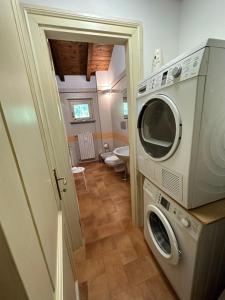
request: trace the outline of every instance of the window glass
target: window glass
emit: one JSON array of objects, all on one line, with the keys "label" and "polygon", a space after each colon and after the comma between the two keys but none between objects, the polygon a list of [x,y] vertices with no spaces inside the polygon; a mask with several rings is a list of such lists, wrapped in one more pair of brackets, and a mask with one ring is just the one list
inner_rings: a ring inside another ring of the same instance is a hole
[{"label": "window glass", "polygon": [[124,117],[127,117],[128,115],[128,103],[127,102],[123,102],[123,111]]},{"label": "window glass", "polygon": [[77,119],[90,118],[90,114],[89,105],[86,103],[82,104],[74,104],[73,106],[73,110],[74,118]]},{"label": "window glass", "polygon": [[93,99],[67,99],[70,100],[71,115],[72,119],[71,122],[90,121],[92,121],[94,117],[93,103]]},{"label": "window glass", "polygon": [[165,228],[162,222],[158,216],[153,212],[151,212],[149,216],[149,220],[152,232],[157,243],[162,250],[167,254],[171,254],[171,246],[170,242],[169,237]]}]

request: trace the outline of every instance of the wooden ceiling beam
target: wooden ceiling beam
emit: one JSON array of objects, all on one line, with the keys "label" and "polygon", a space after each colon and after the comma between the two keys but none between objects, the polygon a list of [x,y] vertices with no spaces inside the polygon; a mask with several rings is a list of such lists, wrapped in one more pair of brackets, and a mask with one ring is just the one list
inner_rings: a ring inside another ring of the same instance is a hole
[{"label": "wooden ceiling beam", "polygon": [[91,68],[92,63],[93,47],[93,43],[89,43],[88,46],[87,62],[86,80],[89,81],[90,81],[92,70],[92,66]]},{"label": "wooden ceiling beam", "polygon": [[61,61],[60,56],[58,51],[57,42],[58,41],[53,40],[49,40],[49,42],[51,50],[53,62],[55,68],[55,72],[59,77],[61,81],[65,81],[65,79],[62,66],[61,65]]},{"label": "wooden ceiling beam", "polygon": [[112,54],[113,45],[99,44],[85,43],[69,41],[53,40],[49,40],[54,65],[56,74],[59,76],[61,81],[64,81],[64,75],[85,75],[87,81],[90,81],[92,75],[94,75],[96,71],[104,71],[108,70]]}]

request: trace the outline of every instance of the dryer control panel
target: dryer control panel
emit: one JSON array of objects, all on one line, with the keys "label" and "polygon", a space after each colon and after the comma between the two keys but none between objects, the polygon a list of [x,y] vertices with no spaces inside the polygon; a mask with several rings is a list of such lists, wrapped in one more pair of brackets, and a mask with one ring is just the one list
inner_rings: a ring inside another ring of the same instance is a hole
[{"label": "dryer control panel", "polygon": [[148,79],[139,84],[138,89],[138,96],[144,95],[171,85],[188,79],[196,76],[201,75],[205,76],[207,72],[208,48],[204,48],[195,52],[190,55],[180,59],[178,58],[172,61],[170,65],[169,63],[161,68],[157,74],[154,74]]}]

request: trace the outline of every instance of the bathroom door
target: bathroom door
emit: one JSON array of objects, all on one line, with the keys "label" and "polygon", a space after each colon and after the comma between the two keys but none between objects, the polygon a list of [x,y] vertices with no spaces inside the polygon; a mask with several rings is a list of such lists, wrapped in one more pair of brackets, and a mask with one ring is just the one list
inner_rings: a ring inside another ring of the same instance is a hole
[{"label": "bathroom door", "polygon": [[64,125],[59,97],[53,65],[51,61],[51,57],[49,52],[48,43],[45,35],[45,31],[36,24],[33,19],[33,15],[28,13],[27,19],[29,30],[30,45],[27,45],[30,52],[30,58],[29,62],[33,71],[32,73],[37,75],[33,80],[38,83],[35,87],[35,92],[37,96],[37,101],[44,133],[44,138],[46,142],[46,146],[49,157],[49,163],[52,170],[53,170],[56,181],[60,208],[64,211],[72,248],[75,249],[82,245],[82,236],[80,224],[80,217],[78,204],[73,175],[71,171],[71,165],[69,156],[69,152]]},{"label": "bathroom door", "polygon": [[[15,20],[16,13],[12,9],[17,1],[1,0],[0,21],[0,38],[1,42],[0,53],[0,124],[1,128],[0,133],[0,159],[1,163],[0,186],[0,225],[7,224],[8,232],[7,237],[11,237],[11,242],[15,248],[16,255],[20,257],[21,274],[25,275],[30,285],[30,289],[35,289],[35,283],[39,290],[39,295],[31,299],[53,299],[42,293],[42,288],[43,280],[50,282],[50,289],[53,296],[55,286],[57,246],[57,225],[58,211],[49,168],[47,161],[38,120],[34,104],[34,99],[31,90],[28,78],[27,71],[18,31]],[[36,239],[31,240],[31,235],[35,234]],[[33,245],[37,245],[37,249],[33,251]],[[45,271],[39,269],[43,264]],[[24,225],[25,219],[29,221]],[[23,274],[29,269],[29,273]]]},{"label": "bathroom door", "polygon": [[[2,238],[0,241],[1,262],[0,281],[0,299],[29,299],[36,300],[43,299],[54,300],[54,289],[48,267],[49,257],[45,255],[46,262],[43,255],[43,249],[45,254],[46,246],[42,249],[37,231],[37,227],[33,219],[28,204],[28,200],[32,205],[32,199],[26,197],[29,197],[21,179],[21,172],[23,168],[19,167],[15,154],[15,150],[6,120],[3,110],[0,103],[0,150],[1,161],[0,184],[0,235]],[[55,237],[50,235],[49,239],[50,247],[55,247],[56,253]],[[10,259],[4,258],[4,247],[8,254]],[[45,232],[49,233],[49,227],[47,224]],[[46,219],[48,224],[52,220]],[[57,255],[52,254],[55,260]],[[1,3],[3,9],[6,7]],[[53,268],[56,269],[56,262]],[[43,204],[42,199],[39,200]],[[57,231],[57,223],[55,229]],[[4,270],[7,271],[3,275]],[[38,215],[35,212],[35,217]]]}]

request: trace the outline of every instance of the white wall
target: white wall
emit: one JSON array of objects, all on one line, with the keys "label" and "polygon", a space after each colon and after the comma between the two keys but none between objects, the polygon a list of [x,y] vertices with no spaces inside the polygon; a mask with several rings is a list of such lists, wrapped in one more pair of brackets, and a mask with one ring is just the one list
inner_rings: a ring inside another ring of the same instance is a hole
[{"label": "white wall", "polygon": [[[123,95],[122,91],[127,87],[126,77],[124,75],[125,67],[125,47],[121,46],[115,45],[113,49],[112,57],[110,63],[108,71],[96,72],[97,89],[102,90],[111,88],[119,92],[107,94],[98,93],[99,105],[101,124],[105,132],[112,132],[113,138],[111,141],[107,140],[110,145],[110,148],[114,148],[120,146],[128,144],[128,120],[124,120],[123,111]],[[126,129],[125,130],[121,128],[121,121],[125,121],[126,125]],[[121,73],[124,77],[121,78]],[[103,141],[106,142],[106,140]]]},{"label": "white wall", "polygon": [[[80,160],[80,153],[78,144],[77,139],[74,140],[78,133],[86,132],[88,131],[98,135],[101,130],[99,111],[98,99],[97,94],[97,89],[96,76],[91,76],[91,81],[86,81],[86,76],[70,75],[65,77],[65,81],[60,81],[59,77],[56,76],[60,97],[65,126],[68,139],[68,143],[73,164],[77,164]],[[94,116],[95,122],[90,123],[72,124],[71,105],[69,99],[93,99],[93,104]],[[98,154],[102,151],[102,141],[98,138],[94,138],[96,156],[96,160],[98,158]]]},{"label": "white wall", "polygon": [[37,4],[69,10],[79,13],[85,13],[90,15],[94,15],[106,18],[117,18],[141,21],[143,23],[144,43],[144,76],[146,77],[151,71],[153,53],[155,48],[162,48],[165,63],[166,62],[177,55],[178,51],[179,14],[180,4],[180,0],[110,0],[112,1],[98,0],[95,1],[91,0],[80,1],[76,0],[53,0],[49,1],[47,0],[19,0],[22,2]]},{"label": "white wall", "polygon": [[[88,132],[92,132],[94,134],[100,132],[100,124],[99,113],[97,93],[92,93],[88,92],[72,93],[67,92],[65,93],[60,93],[60,97],[65,126],[67,135],[69,140],[68,143],[72,160],[72,164],[77,164],[80,160],[80,153],[78,144],[77,140],[72,139],[77,136],[78,133]],[[93,99],[93,104],[94,116],[95,122],[87,123],[75,124],[71,124],[72,119],[71,110],[71,106],[69,98],[74,100],[79,99]],[[97,160],[99,154],[102,150],[102,144],[100,139],[94,139],[96,158]]]},{"label": "white wall", "polygon": [[100,121],[102,136],[102,143],[108,143],[111,151],[113,148],[113,140],[111,135],[112,131],[112,127],[111,110],[111,96],[107,94],[104,94],[98,93],[99,113]]},{"label": "white wall", "polygon": [[124,72],[126,68],[125,59],[125,46],[115,45],[113,49],[112,55],[108,70],[108,76],[110,81],[112,82],[120,75]]},{"label": "white wall", "polygon": [[180,33],[179,52],[182,52],[188,49],[197,46],[200,42],[209,37],[217,38],[221,39],[225,39],[225,0],[219,0],[183,0],[181,5],[180,24]]},{"label": "white wall", "polygon": [[65,81],[61,81],[59,78],[59,76],[56,76],[58,88],[61,90],[66,89],[67,91],[72,89],[72,90],[77,88],[80,89],[96,89],[97,85],[96,84],[96,78],[95,76],[91,76],[90,82],[86,80],[86,76],[82,75],[64,75]]},{"label": "white wall", "polygon": [[[126,77],[124,77],[115,85],[114,89],[115,89],[122,92],[113,93],[111,96],[111,112],[112,126],[112,130],[114,133],[114,137],[113,142],[114,148],[129,144],[128,137],[128,119],[124,119],[123,108],[123,91],[126,90],[127,86]],[[126,128],[125,129],[121,128],[121,122],[125,122],[126,126]]]},{"label": "white wall", "polygon": [[126,67],[125,62],[125,47],[120,45],[114,45],[112,55],[108,70],[106,71],[97,71],[96,74],[96,79],[97,89],[100,90],[110,89],[115,80],[117,80],[120,75],[125,72]]},{"label": "white wall", "polygon": [[111,87],[111,79],[109,75],[109,72],[107,71],[96,71],[96,78],[97,90],[100,91],[98,90],[103,90],[110,89]]}]

